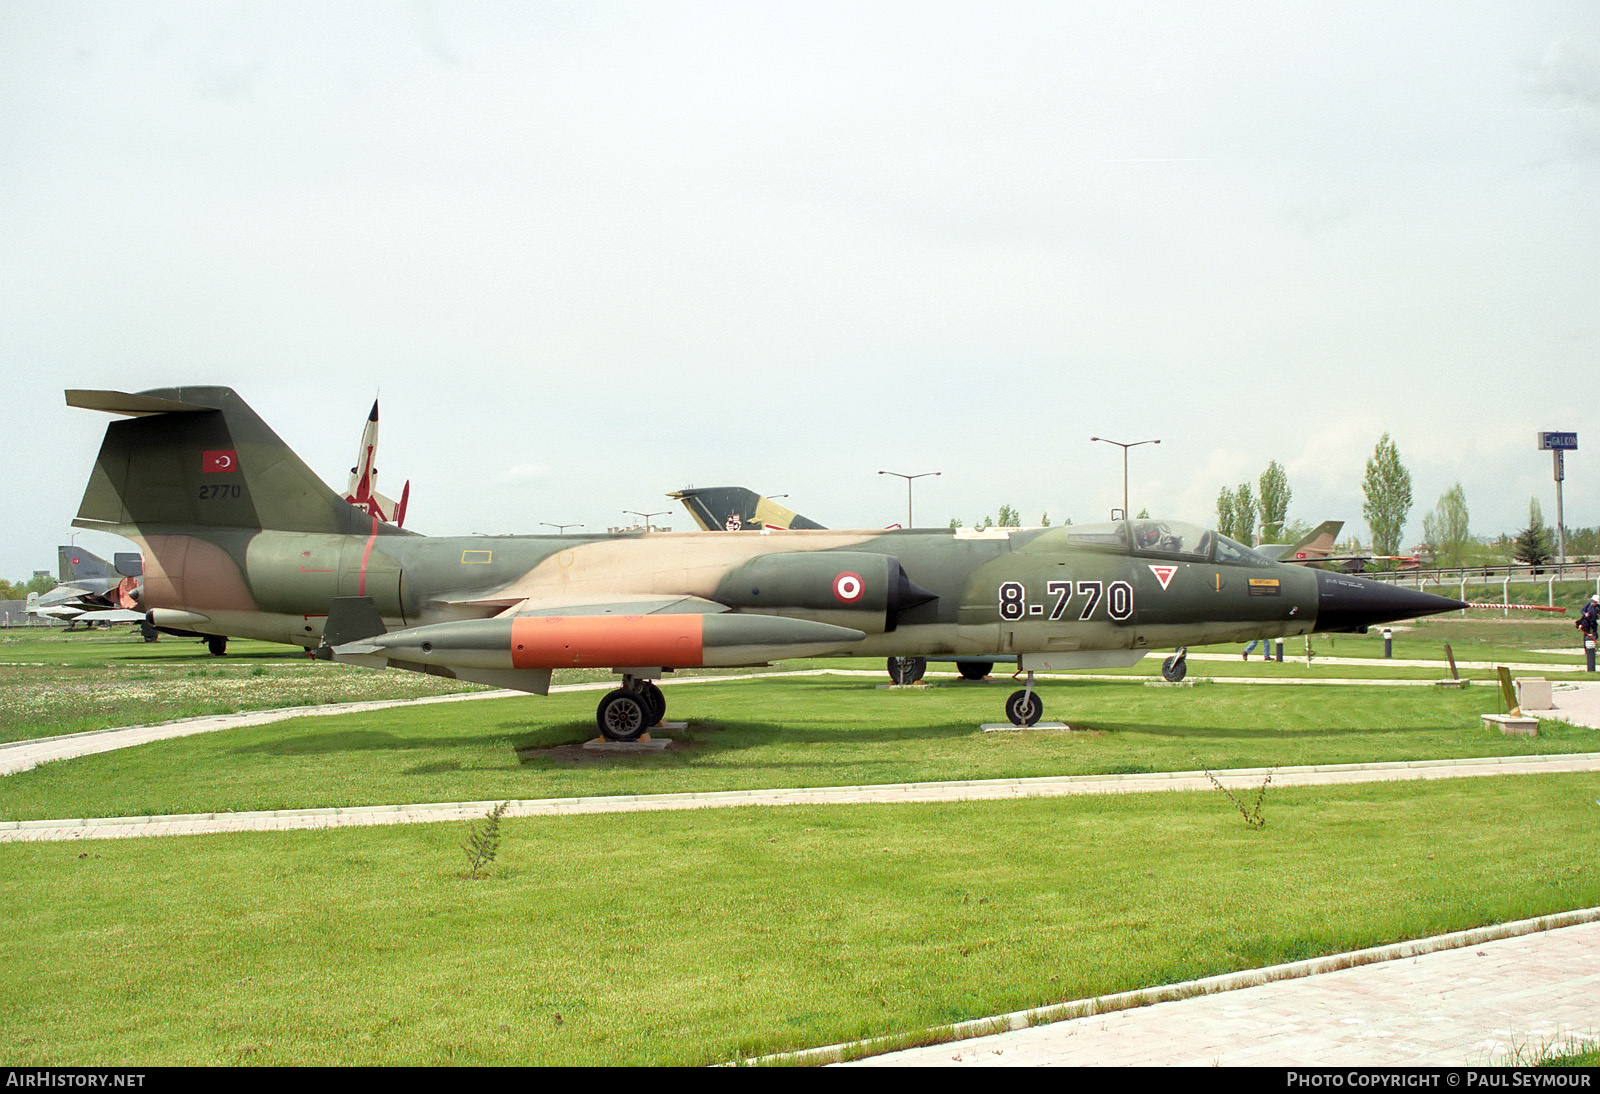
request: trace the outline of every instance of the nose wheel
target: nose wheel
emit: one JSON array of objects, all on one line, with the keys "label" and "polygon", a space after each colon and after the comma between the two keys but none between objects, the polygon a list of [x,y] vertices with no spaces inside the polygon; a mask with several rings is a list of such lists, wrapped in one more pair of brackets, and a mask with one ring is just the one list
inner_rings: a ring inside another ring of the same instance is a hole
[{"label": "nose wheel", "polygon": [[1172,656],[1164,660],[1162,667],[1162,675],[1168,682],[1178,682],[1184,679],[1187,673],[1186,654],[1186,647],[1180,649]]},{"label": "nose wheel", "polygon": [[921,680],[926,670],[927,662],[925,658],[917,657],[892,657],[887,660],[887,671],[893,683],[899,685],[913,684]]},{"label": "nose wheel", "polygon": [[1034,725],[1040,720],[1043,710],[1042,700],[1033,689],[1034,683],[1033,674],[1031,670],[1027,675],[1026,685],[1024,689],[1014,692],[1007,700],[1005,707],[1008,720],[1014,725],[1025,727]]}]

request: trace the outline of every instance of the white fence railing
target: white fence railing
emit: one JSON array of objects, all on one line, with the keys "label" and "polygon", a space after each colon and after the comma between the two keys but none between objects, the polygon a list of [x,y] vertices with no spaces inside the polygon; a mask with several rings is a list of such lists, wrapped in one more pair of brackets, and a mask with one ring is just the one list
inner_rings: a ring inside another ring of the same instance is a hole
[{"label": "white fence railing", "polygon": [[1401,570],[1363,573],[1364,577],[1428,591],[1439,591],[1466,601],[1468,587],[1500,586],[1500,604],[1508,609],[1513,608],[1508,594],[1512,584],[1545,585],[1547,607],[1558,608],[1553,587],[1558,583],[1583,582],[1593,584],[1593,593],[1600,596],[1600,562],[1580,562],[1561,565],[1549,564],[1534,566],[1520,564],[1499,566]]}]

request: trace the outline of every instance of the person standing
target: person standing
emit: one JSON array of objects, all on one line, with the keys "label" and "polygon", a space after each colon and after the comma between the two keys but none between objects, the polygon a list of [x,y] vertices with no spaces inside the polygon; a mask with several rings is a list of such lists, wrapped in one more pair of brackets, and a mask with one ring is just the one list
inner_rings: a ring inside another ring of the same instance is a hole
[{"label": "person standing", "polygon": [[1596,639],[1597,632],[1600,628],[1600,594],[1596,594],[1585,604],[1575,624],[1586,639],[1592,641]]}]

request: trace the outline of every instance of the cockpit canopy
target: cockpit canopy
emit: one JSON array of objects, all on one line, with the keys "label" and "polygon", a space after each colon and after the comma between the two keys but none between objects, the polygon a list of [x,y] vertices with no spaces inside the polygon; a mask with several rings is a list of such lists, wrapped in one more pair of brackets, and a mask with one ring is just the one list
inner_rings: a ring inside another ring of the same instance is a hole
[{"label": "cockpit canopy", "polygon": [[1188,561],[1213,561],[1230,564],[1263,565],[1271,561],[1233,540],[1208,529],[1182,521],[1133,520],[1098,525],[1074,526],[1068,529],[1069,544]]}]

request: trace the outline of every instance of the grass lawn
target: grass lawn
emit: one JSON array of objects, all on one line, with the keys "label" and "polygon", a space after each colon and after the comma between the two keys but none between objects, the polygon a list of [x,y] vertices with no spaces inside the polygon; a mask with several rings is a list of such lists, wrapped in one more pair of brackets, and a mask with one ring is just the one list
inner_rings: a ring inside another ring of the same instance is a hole
[{"label": "grass lawn", "polygon": [[[705,1064],[872,1035],[905,1035],[968,1018],[1600,904],[1593,848],[1600,821],[1600,775],[1563,775],[1267,790],[1258,832],[1217,792],[917,805],[764,808],[504,820],[501,854],[486,880],[466,881],[462,824],[0,846],[0,903],[10,929],[0,965],[0,1041],[12,1066],[206,1064]],[[1499,707],[1493,689],[1231,685],[1147,689],[1141,680],[1044,682],[1046,714],[1085,728],[1076,732],[979,734],[1015,685],[1005,679],[889,691],[870,678],[798,678],[668,686],[669,715],[695,727],[667,754],[598,757],[576,746],[594,734],[595,691],[314,717],[181,739],[57,763],[0,779],[0,817],[14,819],[865,783],[1596,751],[1600,733],[1547,721],[1536,739],[1483,731],[1478,714]],[[0,739],[157,719],[187,705],[277,706],[305,678],[354,700],[433,679],[306,663],[296,652],[241,642],[221,662],[179,645],[56,642],[1,644],[3,707],[36,693],[82,688],[42,717],[0,709]],[[1396,657],[1482,636],[1484,650],[1530,653],[1564,634],[1555,625],[1464,619],[1396,634]],[[150,673],[151,696],[120,705],[134,673]],[[1340,657],[1381,638],[1338,636]]]},{"label": "grass lawn", "polygon": [[1539,737],[1509,737],[1482,727],[1479,713],[1498,710],[1498,693],[1490,688],[1259,687],[1204,683],[1192,688],[1147,688],[1136,682],[1070,681],[1044,684],[1045,715],[1065,717],[1081,732],[981,733],[977,724],[998,720],[1011,682],[955,683],[921,689],[889,689],[860,678],[799,677],[668,686],[669,718],[689,720],[691,727],[667,753],[599,757],[577,746],[594,735],[595,692],[508,698],[306,718],[164,741],[35,768],[0,780],[0,820],[463,801],[1178,770],[1590,751],[1600,747],[1600,732],[1548,721]]},{"label": "grass lawn", "polygon": [[0,846],[0,899],[9,915],[0,1029],[10,1064],[701,1064],[879,1034],[909,1033],[942,1023],[1600,903],[1592,846],[1599,816],[1600,776],[1533,776],[1453,782],[1271,790],[1262,831],[1248,829],[1220,794],[1161,794],[945,805],[753,808],[621,817],[510,820],[490,878],[466,882],[460,825]]}]

